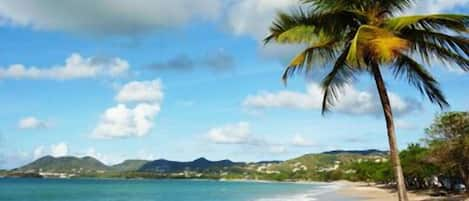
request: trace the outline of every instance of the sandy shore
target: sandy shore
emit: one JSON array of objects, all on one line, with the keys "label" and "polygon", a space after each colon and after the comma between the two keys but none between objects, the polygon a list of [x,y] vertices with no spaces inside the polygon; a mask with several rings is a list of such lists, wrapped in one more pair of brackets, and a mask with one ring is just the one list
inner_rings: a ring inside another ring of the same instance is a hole
[{"label": "sandy shore", "polygon": [[[359,183],[342,181],[337,183],[342,187],[337,192],[342,195],[347,196],[358,198],[361,200],[372,201],[397,201],[398,199],[396,194],[394,190],[385,188],[381,186],[371,185],[364,183]],[[469,199],[464,199],[460,197],[434,197],[425,194],[409,192],[408,195],[410,201],[469,201]]]}]

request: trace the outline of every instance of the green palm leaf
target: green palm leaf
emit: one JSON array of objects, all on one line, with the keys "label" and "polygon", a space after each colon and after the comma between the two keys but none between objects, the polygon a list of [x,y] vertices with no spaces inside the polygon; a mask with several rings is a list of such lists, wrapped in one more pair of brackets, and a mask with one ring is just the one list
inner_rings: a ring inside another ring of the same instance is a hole
[{"label": "green palm leaf", "polygon": [[337,45],[337,40],[326,40],[315,45],[314,45],[307,48],[296,56],[293,59],[285,70],[282,76],[282,80],[286,83],[289,77],[290,77],[296,73],[305,71],[307,72],[311,71],[314,63],[319,64],[327,63],[335,58]]},{"label": "green palm leaf", "polygon": [[396,60],[393,66],[394,71],[394,75],[399,78],[405,76],[410,84],[417,88],[420,93],[427,96],[430,101],[437,104],[442,108],[448,107],[449,105],[440,88],[438,83],[426,69],[420,64],[408,56],[403,54],[401,54]]},{"label": "green palm leaf", "polygon": [[[454,36],[442,33],[435,32],[422,30],[412,29],[406,29],[401,32],[400,37],[404,38],[415,43],[424,43],[439,44],[443,48],[445,48],[454,52],[460,53],[469,56],[469,41],[467,38],[460,36]],[[421,49],[421,51],[426,52],[426,49]]]},{"label": "green palm leaf", "polygon": [[273,23],[269,30],[269,35],[264,40],[265,44],[274,41],[278,43],[309,43],[325,36],[329,38],[343,38],[344,36],[345,30],[353,30],[359,27],[360,23],[365,20],[365,17],[349,11],[339,11],[323,13],[308,13],[301,8],[291,13],[279,12],[276,19]]},{"label": "green palm leaf", "polygon": [[410,28],[428,30],[436,30],[440,29],[445,28],[455,31],[462,32],[467,32],[468,30],[467,28],[469,24],[469,16],[465,15],[451,14],[435,14],[431,15],[421,15],[409,16],[397,17],[389,19],[384,22],[384,27],[391,30],[399,31],[405,28]]},{"label": "green palm leaf", "polygon": [[322,80],[321,85],[324,91],[322,105],[322,113],[323,115],[330,110],[329,108],[334,105],[337,100],[339,96],[340,91],[345,85],[349,83],[354,79],[353,70],[350,66],[348,66],[346,62],[348,53],[350,48],[350,44],[340,55],[337,59],[330,73],[326,75],[326,77]]}]

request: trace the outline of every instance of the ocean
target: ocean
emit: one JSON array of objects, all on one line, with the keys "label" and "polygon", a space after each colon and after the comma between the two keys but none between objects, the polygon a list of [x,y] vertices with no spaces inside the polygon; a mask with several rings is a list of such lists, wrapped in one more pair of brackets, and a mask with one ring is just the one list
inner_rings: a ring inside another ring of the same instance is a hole
[{"label": "ocean", "polygon": [[[324,195],[332,192],[338,187],[332,184],[316,183],[312,184],[255,182],[241,182],[198,180],[128,180],[106,179],[18,179],[4,178],[0,180],[0,201],[306,201],[325,200]],[[343,199],[328,197],[327,200],[345,200]]]}]

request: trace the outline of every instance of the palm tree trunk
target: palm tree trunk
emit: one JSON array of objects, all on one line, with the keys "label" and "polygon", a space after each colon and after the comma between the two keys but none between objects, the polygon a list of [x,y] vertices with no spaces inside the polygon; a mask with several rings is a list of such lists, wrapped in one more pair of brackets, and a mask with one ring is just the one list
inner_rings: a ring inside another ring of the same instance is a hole
[{"label": "palm tree trunk", "polygon": [[459,171],[462,178],[463,182],[467,189],[468,187],[469,189],[469,176],[466,172],[464,168],[461,166],[459,166]]},{"label": "palm tree trunk", "polygon": [[382,106],[386,122],[388,138],[390,149],[390,153],[391,161],[397,183],[397,188],[399,201],[408,201],[405,183],[402,168],[400,163],[399,154],[396,137],[394,124],[392,111],[389,98],[387,92],[384,81],[381,74],[378,63],[372,63],[372,70],[378,91]]}]

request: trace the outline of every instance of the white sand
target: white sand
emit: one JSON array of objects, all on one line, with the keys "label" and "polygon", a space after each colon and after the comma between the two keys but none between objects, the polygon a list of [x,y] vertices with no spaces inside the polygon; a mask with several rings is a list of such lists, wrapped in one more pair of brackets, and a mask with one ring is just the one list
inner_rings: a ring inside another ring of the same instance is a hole
[{"label": "white sand", "polygon": [[[398,201],[397,195],[394,190],[385,188],[379,186],[373,185],[368,185],[367,183],[353,182],[341,181],[336,183],[343,187],[338,191],[339,194],[353,197],[360,198],[367,201]],[[423,194],[419,194],[408,192],[408,196],[410,201],[440,201],[444,200],[453,201],[469,201],[469,199],[458,198],[440,197],[432,197],[428,195]]]}]

